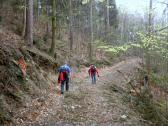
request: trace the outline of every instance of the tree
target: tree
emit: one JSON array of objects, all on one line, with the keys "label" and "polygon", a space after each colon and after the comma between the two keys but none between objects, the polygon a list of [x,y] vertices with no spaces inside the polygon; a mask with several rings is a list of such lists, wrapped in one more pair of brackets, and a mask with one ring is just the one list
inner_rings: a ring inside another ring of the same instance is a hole
[{"label": "tree", "polygon": [[26,9],[27,11],[26,7],[27,9],[26,4],[26,0],[24,0],[24,5],[23,18],[23,23],[22,36],[23,38],[25,36],[26,24]]},{"label": "tree", "polygon": [[55,51],[56,39],[56,0],[52,0],[52,41],[50,49],[50,52],[51,56],[54,56]]},{"label": "tree", "polygon": [[[113,40],[117,39],[113,37],[115,37],[115,34],[113,34],[118,26],[118,22],[117,18],[118,12],[116,8],[116,4],[115,0],[103,0],[105,1],[100,0],[102,1],[97,2],[99,1],[96,2],[96,7],[95,9],[97,12],[96,11],[97,15],[97,20],[99,20],[99,24],[96,23],[98,26],[100,30],[98,32],[100,38],[101,35],[101,39],[102,39],[110,44],[112,44]],[[95,18],[95,15],[94,16]]]},{"label": "tree", "polygon": [[[49,4],[49,0],[46,0],[46,15],[48,19],[49,15],[49,11],[50,7]],[[46,36],[48,39],[49,33],[49,21],[47,19],[46,26]]]},{"label": "tree", "polygon": [[90,62],[92,60],[92,56],[93,52],[92,54],[93,49],[92,49],[93,35],[93,0],[90,0],[90,23],[91,35],[91,39],[89,45],[89,54]]},{"label": "tree", "polygon": [[109,11],[110,6],[109,5],[109,0],[107,0],[107,5],[106,3],[107,9],[107,32],[110,25],[110,21],[109,23],[110,20]]},{"label": "tree", "polygon": [[38,13],[37,11],[38,15],[38,18],[41,14],[41,8],[42,10],[41,4],[41,0],[36,1],[38,2],[37,5],[38,3],[37,7],[38,5],[37,9]]},{"label": "tree", "polygon": [[[149,9],[149,17],[148,24],[149,22],[148,27],[148,34],[149,38],[152,37],[153,23],[152,17],[153,5],[153,0],[150,0]],[[147,46],[146,54],[147,58],[146,56],[146,64],[149,78],[151,73],[151,67],[150,69],[151,65],[150,67],[151,62],[150,64],[150,57],[151,59],[149,52],[150,44],[148,48]]]},{"label": "tree", "polygon": [[72,53],[73,47],[73,38],[72,25],[72,0],[69,0],[69,32],[70,36],[69,34],[70,40],[70,50]]},{"label": "tree", "polygon": [[26,18],[26,40],[28,44],[28,46],[32,47],[33,45],[33,0],[28,0],[26,1],[27,3]]}]

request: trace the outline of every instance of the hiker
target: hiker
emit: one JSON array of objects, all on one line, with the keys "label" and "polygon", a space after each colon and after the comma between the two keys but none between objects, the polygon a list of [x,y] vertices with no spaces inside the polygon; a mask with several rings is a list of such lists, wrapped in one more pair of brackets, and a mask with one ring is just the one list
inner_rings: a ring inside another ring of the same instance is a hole
[{"label": "hiker", "polygon": [[64,85],[67,92],[69,89],[69,83],[71,71],[71,69],[69,65],[65,64],[66,65],[62,65],[59,69],[58,83],[61,83],[61,94],[64,94]]},{"label": "hiker", "polygon": [[96,84],[96,74],[99,78],[99,74],[97,69],[96,66],[92,65],[91,65],[88,71],[89,75],[90,76],[92,80],[92,84]]}]

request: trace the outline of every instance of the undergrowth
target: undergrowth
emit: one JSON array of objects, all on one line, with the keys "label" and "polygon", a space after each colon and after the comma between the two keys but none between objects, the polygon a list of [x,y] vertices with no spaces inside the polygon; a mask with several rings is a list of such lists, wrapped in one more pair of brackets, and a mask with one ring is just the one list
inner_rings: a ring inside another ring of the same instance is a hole
[{"label": "undergrowth", "polygon": [[[157,101],[157,100],[152,92],[152,87],[150,84],[150,88],[147,88],[142,85],[144,84],[139,84],[142,86],[138,89],[137,87],[138,93],[138,95],[129,91],[128,91],[126,95],[124,95],[124,98],[123,98],[125,102],[130,102],[128,103],[132,104],[136,111],[137,111],[142,115],[143,119],[147,121],[151,121],[153,123],[150,125],[161,126],[167,126],[168,122],[168,114],[165,109],[166,109],[166,104],[164,103],[160,103],[160,101]],[[151,81],[151,83],[154,82],[160,83],[162,81],[161,78],[153,78],[156,76],[152,76]],[[137,76],[141,76],[140,79],[143,76],[145,76],[145,70],[141,70],[140,72],[139,70],[139,75]],[[159,100],[160,100],[164,101],[165,99],[160,97]],[[140,82],[143,83],[143,81]]]}]

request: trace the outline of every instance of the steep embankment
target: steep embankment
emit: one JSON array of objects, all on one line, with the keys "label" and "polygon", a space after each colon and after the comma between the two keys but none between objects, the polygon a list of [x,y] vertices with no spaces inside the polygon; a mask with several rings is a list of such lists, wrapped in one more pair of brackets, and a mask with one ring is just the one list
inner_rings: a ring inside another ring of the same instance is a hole
[{"label": "steep embankment", "polygon": [[35,125],[33,126],[40,125],[53,126],[57,125],[60,126],[67,125],[71,126],[72,125],[83,125],[81,126],[90,125],[103,125],[101,126],[116,125],[122,126],[127,125],[142,125],[142,126],[146,125],[141,117],[131,109],[127,103],[123,102],[123,97],[127,91],[127,87],[126,82],[121,74],[116,71],[121,71],[127,75],[132,75],[136,70],[135,68],[137,67],[140,60],[138,59],[129,59],[118,63],[111,67],[100,69],[100,77],[96,85],[90,84],[90,80],[87,76],[87,69],[83,69],[80,73],[74,74],[71,83],[71,88],[69,92],[65,93],[65,95],[60,95],[55,89],[55,87],[52,87],[49,93],[47,98],[39,98],[33,102],[32,106],[28,109],[24,109],[20,110],[20,114],[17,117],[17,125]]},{"label": "steep embankment", "polygon": [[[54,84],[54,83],[50,77],[50,73],[48,68],[44,67],[47,66],[51,68],[51,62],[49,58],[42,58],[39,54],[33,53],[24,48],[24,41],[17,35],[7,30],[4,29],[0,31],[0,124],[9,123],[9,122],[13,122],[12,117],[13,117],[18,114],[17,113],[20,108],[29,106],[29,105],[32,101],[32,99],[34,99],[40,96],[45,96],[46,93],[49,89],[50,85]],[[27,69],[26,71],[27,75],[25,79],[24,77],[21,68],[18,64],[19,62],[20,57],[24,57],[25,63],[26,61]],[[44,63],[47,63],[47,65],[44,65]]]}]

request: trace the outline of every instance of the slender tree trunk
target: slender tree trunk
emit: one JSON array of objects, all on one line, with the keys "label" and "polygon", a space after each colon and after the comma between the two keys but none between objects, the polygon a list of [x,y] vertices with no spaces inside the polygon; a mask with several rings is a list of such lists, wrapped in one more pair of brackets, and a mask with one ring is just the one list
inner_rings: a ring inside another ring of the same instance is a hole
[{"label": "slender tree trunk", "polygon": [[[168,23],[168,13],[167,11],[166,18],[166,23]],[[167,28],[167,31],[166,40],[168,44],[168,30]],[[166,68],[168,73],[168,60],[167,62],[167,67]],[[168,45],[167,48],[168,50]],[[168,8],[168,5],[167,6]]]},{"label": "slender tree trunk", "polygon": [[26,24],[26,8],[27,8],[26,4],[26,0],[24,0],[24,6],[23,19],[23,24],[22,37],[25,37]]},{"label": "slender tree trunk", "polygon": [[92,59],[92,53],[93,55],[92,50],[93,52],[92,48],[93,36],[93,0],[91,0],[90,3],[90,25],[91,35],[91,39],[89,45],[89,54],[90,62]]},{"label": "slender tree trunk", "polygon": [[107,0],[107,24],[108,28],[110,23],[108,22],[110,21],[109,18],[109,0]]},{"label": "slender tree trunk", "polygon": [[[152,19],[152,12],[153,0],[150,0],[149,11],[149,19],[148,23],[149,21],[148,32],[149,37],[151,37],[152,29],[152,22],[153,24]],[[147,52],[146,55],[147,55],[146,59],[146,63],[148,74],[149,78],[150,77],[151,71],[151,66],[150,59],[151,61],[150,57],[151,59],[149,52],[150,44],[146,51]]]},{"label": "slender tree trunk", "polygon": [[56,43],[56,0],[52,0],[52,41],[50,49],[50,53],[53,57],[54,56]]},{"label": "slender tree trunk", "polygon": [[38,18],[41,14],[41,0],[38,0],[38,4],[37,2],[38,6],[37,10],[38,8]]},{"label": "slender tree trunk", "polygon": [[105,1],[107,2],[106,5],[107,8],[106,17],[107,15],[106,20],[107,18],[106,24],[107,22],[106,26],[106,30],[107,38],[106,39],[108,43],[109,41],[109,34],[108,36],[109,32],[110,23],[109,14],[109,0]]},{"label": "slender tree trunk", "polygon": [[3,6],[3,2],[5,1],[1,0],[0,3],[0,8],[4,7]]},{"label": "slender tree trunk", "polygon": [[125,19],[123,14],[123,17],[121,21],[121,40],[123,43],[124,39],[123,41],[124,31],[124,19]]},{"label": "slender tree trunk", "polygon": [[27,4],[26,19],[26,39],[28,46],[32,47],[33,45],[33,0],[27,0]]},{"label": "slender tree trunk", "polygon": [[69,3],[69,30],[70,44],[70,51],[72,54],[73,48],[73,38],[72,25],[72,0],[70,0]]},{"label": "slender tree trunk", "polygon": [[[49,27],[49,20],[47,18],[46,27],[46,35],[47,39],[49,35],[49,30],[50,32]],[[49,0],[46,0],[46,14],[48,18],[49,16]]]},{"label": "slender tree trunk", "polygon": [[153,0],[150,0],[149,11],[149,29],[148,27],[149,32],[149,36],[151,36],[152,31],[153,27],[152,28],[153,23],[152,18],[152,13],[153,9],[152,11],[153,7]]}]

